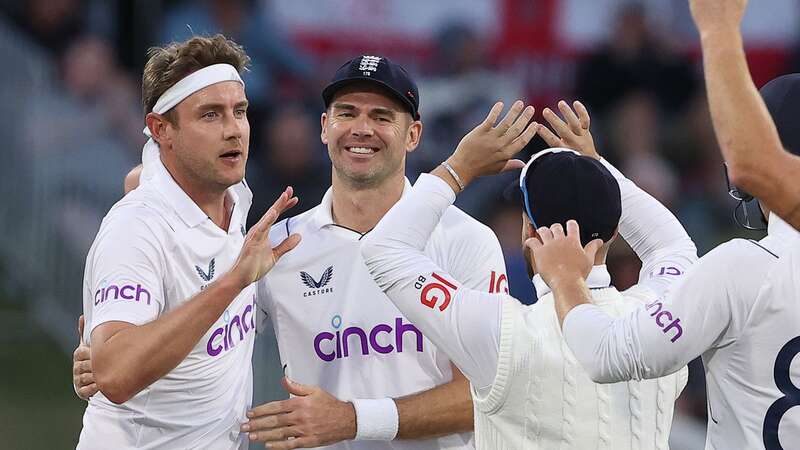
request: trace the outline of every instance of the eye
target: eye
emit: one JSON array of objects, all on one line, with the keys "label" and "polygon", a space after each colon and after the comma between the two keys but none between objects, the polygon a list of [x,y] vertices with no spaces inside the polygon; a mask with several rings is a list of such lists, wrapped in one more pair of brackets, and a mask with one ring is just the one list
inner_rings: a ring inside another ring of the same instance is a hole
[{"label": "eye", "polygon": [[214,111],[209,111],[205,113],[202,116],[203,119],[212,120],[216,118],[217,117],[217,113]]},{"label": "eye", "polygon": [[235,114],[237,118],[241,118],[246,116],[247,110],[243,108],[241,109],[239,109],[235,110]]},{"label": "eye", "polygon": [[350,112],[342,112],[338,114],[338,117],[350,118],[354,117],[354,114]]},{"label": "eye", "polygon": [[380,122],[386,123],[390,123],[392,121],[389,118],[385,117],[379,117],[376,119]]}]

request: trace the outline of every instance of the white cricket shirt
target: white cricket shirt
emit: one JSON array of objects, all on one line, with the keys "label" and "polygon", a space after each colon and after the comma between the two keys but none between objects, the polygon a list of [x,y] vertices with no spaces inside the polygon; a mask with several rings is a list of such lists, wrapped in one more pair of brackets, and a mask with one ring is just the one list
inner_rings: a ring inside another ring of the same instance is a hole
[{"label": "white cricket shirt", "polygon": [[[259,283],[258,301],[272,320],[282,361],[288,375],[300,383],[320,386],[339,399],[400,397],[429,389],[452,380],[451,362],[414,324],[398,311],[372,279],[361,257],[361,233],[334,224],[331,212],[332,191],[328,190],[320,205],[302,214],[276,224],[270,233],[274,245],[293,233],[300,233],[303,238],[299,246],[282,257],[277,264]],[[441,224],[433,233],[425,251],[427,255],[473,288],[487,291],[506,288],[504,261],[499,243],[491,230],[455,207],[450,207],[445,213]],[[422,440],[368,441],[347,441],[325,448],[336,449],[472,449],[472,432]],[[407,180],[404,197],[411,188]]]},{"label": "white cricket shirt", "polygon": [[[244,182],[229,189],[227,194],[234,204],[228,232],[216,226],[174,181],[159,160],[152,178],[118,202],[107,214],[87,257],[84,280],[83,308],[86,319],[84,338],[89,343],[93,328],[108,321],[121,321],[142,325],[181,305],[228,270],[236,260],[244,240],[244,226],[252,198]],[[184,360],[176,368],[123,404],[117,406],[99,392],[90,399],[84,416],[78,449],[246,449],[248,445],[246,434],[239,435],[239,429],[252,400],[252,371],[251,358],[255,333],[255,284],[242,291]]]},{"label": "white cricket shirt", "polygon": [[594,379],[606,382],[655,377],[670,373],[701,354],[705,365],[709,414],[706,448],[720,450],[735,449],[779,449],[778,438],[784,449],[797,448],[800,443],[800,408],[792,407],[800,404],[800,358],[795,358],[800,348],[800,311],[795,254],[798,233],[773,214],[770,218],[768,236],[759,242],[735,239],[719,246],[701,258],[685,277],[662,299],[621,318],[611,318],[590,305],[579,305],[565,317],[564,335],[574,354]]},{"label": "white cricket shirt", "polygon": [[[540,302],[531,306],[524,306],[508,295],[503,295],[498,303],[489,295],[460,284],[457,276],[447,272],[419,251],[444,210],[456,198],[452,189],[438,177],[422,175],[407,200],[401,202],[365,240],[363,251],[368,268],[392,301],[446,352],[472,382],[476,419],[476,440],[479,448],[493,449],[540,448],[570,448],[657,449],[666,448],[675,401],[686,383],[686,368],[676,375],[652,381],[607,387],[594,384],[580,367],[562,339],[549,288],[537,276],[536,281]],[[643,261],[641,283],[623,295],[610,286],[610,277],[604,266],[595,266],[588,280],[596,302],[606,311],[616,315],[629,311],[667,289],[697,259],[693,242],[670,212],[611,167],[620,184],[623,212],[620,231]],[[431,292],[437,292],[438,301],[433,302]]]}]

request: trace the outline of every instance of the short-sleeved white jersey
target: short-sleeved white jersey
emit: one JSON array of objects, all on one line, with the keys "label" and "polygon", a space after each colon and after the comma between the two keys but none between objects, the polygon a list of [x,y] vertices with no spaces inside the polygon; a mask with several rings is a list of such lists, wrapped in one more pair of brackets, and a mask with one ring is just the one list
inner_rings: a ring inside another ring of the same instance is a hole
[{"label": "short-sleeved white jersey", "polygon": [[[452,380],[451,363],[447,357],[429,341],[415,325],[401,314],[375,283],[364,264],[360,250],[361,233],[334,224],[331,213],[331,193],[329,189],[320,205],[300,215],[275,224],[270,234],[274,245],[291,233],[300,233],[303,239],[297,248],[283,256],[277,264],[258,284],[258,301],[271,318],[277,338],[281,361],[288,375],[300,383],[318,385],[340,399],[400,397],[429,389]],[[506,289],[505,268],[499,243],[491,230],[455,207],[450,207],[424,250],[436,262],[458,276],[469,286],[486,292]],[[425,440],[365,441],[347,441],[328,447],[332,449],[472,449],[472,432]],[[404,195],[411,189],[407,180]]]},{"label": "short-sleeved white jersey", "polygon": [[[248,188],[242,183],[229,189],[228,196],[234,203],[229,230],[225,231],[216,226],[176,183],[159,160],[154,177],[120,200],[107,214],[87,257],[84,280],[83,308],[86,319],[84,339],[89,342],[93,328],[108,321],[122,321],[140,325],[150,322],[187,301],[228,270],[236,260],[244,240],[244,226],[252,198]],[[246,449],[248,444],[246,434],[239,435],[239,428],[252,401],[252,354],[255,331],[255,284],[242,291],[184,360],[176,368],[123,404],[117,406],[99,392],[90,399],[84,417],[78,449]]]},{"label": "short-sleeved white jersey", "polygon": [[614,319],[590,305],[579,305],[565,317],[563,330],[565,338],[578,359],[594,379],[606,382],[656,377],[673,372],[701,354],[706,372],[709,416],[706,449],[795,449],[800,442],[800,360],[800,301],[797,265],[798,233],[773,214],[770,219],[768,236],[759,242],[735,239],[719,246],[704,256],[666,296],[622,317]]}]

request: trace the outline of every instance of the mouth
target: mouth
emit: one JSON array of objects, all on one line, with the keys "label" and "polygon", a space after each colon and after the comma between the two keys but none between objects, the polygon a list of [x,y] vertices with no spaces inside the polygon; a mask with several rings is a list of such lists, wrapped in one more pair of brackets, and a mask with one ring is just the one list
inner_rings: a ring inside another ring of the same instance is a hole
[{"label": "mouth", "polygon": [[240,150],[232,150],[227,152],[220,155],[219,157],[225,161],[234,162],[238,161],[242,156],[242,151]]},{"label": "mouth", "polygon": [[374,154],[380,150],[376,147],[364,146],[345,146],[345,150],[352,154],[359,155],[370,155]]}]

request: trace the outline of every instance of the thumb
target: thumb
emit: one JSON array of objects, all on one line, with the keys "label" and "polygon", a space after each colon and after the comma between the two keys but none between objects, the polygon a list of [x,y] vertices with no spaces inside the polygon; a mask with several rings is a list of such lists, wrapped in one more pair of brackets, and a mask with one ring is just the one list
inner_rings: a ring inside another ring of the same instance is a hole
[{"label": "thumb", "polygon": [[312,386],[308,386],[293,381],[286,376],[281,379],[281,383],[286,391],[291,394],[297,396],[307,396],[313,393],[316,387]]},{"label": "thumb", "polygon": [[603,244],[603,241],[600,239],[595,239],[587,244],[584,248],[584,251],[589,259],[592,261],[594,261],[596,254]]},{"label": "thumb", "polygon": [[524,162],[518,159],[510,159],[501,170],[501,172],[505,172],[509,171],[518,170],[524,168],[525,164]]},{"label": "thumb", "polygon": [[79,339],[82,344],[83,341],[83,335],[85,323],[85,318],[83,314],[79,316],[78,323],[78,333]]}]

